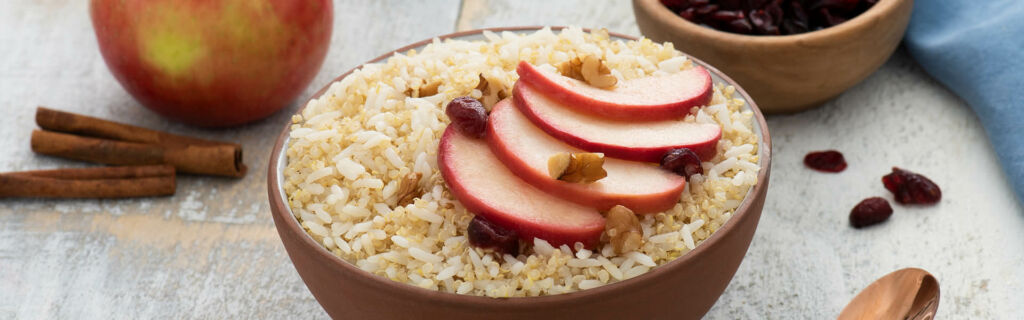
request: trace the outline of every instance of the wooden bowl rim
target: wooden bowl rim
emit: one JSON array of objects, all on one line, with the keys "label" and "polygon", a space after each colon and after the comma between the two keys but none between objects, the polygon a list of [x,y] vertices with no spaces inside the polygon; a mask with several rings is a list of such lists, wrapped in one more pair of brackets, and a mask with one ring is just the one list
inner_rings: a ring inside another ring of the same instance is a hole
[{"label": "wooden bowl rim", "polygon": [[[315,252],[314,263],[321,263],[338,273],[347,273],[357,280],[400,296],[416,296],[424,302],[452,305],[470,310],[534,308],[588,300],[601,299],[633,290],[639,290],[643,287],[656,282],[664,275],[673,272],[682,266],[698,259],[720,242],[724,235],[737,228],[737,224],[752,213],[751,206],[767,186],[771,163],[771,140],[764,116],[751,98],[737,83],[717,69],[683,52],[682,54],[722,78],[727,84],[732,85],[749,106],[760,129],[756,134],[760,137],[758,182],[748,192],[743,201],[729,220],[700,245],[686,254],[636,277],[590,289],[563,294],[529,297],[496,298],[481,296],[458,294],[426,289],[384,278],[362,270],[330,252],[314,241],[302,228],[286,203],[286,199],[278,177],[278,169],[284,146],[289,137],[291,121],[284,125],[271,153],[268,169],[268,193],[272,214],[277,217],[275,224],[279,231],[300,235],[300,243]],[[541,30],[545,26],[520,26],[476,29],[448,34],[416,42],[381,55],[342,74],[317,91],[295,114],[300,114],[311,99],[322,96],[331,85],[366,64],[383,61],[396,53],[403,53],[430,43],[436,38],[441,40],[479,34],[485,31],[498,32],[520,32]],[[610,36],[636,41],[636,37],[609,32]],[[551,31],[563,30],[566,26],[550,26]],[[283,221],[285,226],[279,225],[277,221]]]},{"label": "wooden bowl rim", "polygon": [[804,33],[789,35],[748,35],[729,32],[701,26],[682,18],[661,4],[659,0],[632,0],[635,6],[646,11],[651,18],[662,25],[666,25],[677,31],[680,31],[710,40],[734,43],[758,44],[768,46],[788,46],[797,43],[824,43],[844,39],[848,36],[858,34],[869,27],[872,23],[892,14],[904,2],[913,0],[881,0],[866,11],[845,22],[831,27]]}]

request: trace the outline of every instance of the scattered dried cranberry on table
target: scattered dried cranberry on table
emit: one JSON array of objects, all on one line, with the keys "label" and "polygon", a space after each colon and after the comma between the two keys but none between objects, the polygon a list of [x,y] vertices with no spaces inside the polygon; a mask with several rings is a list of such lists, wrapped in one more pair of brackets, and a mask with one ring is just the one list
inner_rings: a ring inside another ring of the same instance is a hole
[{"label": "scattered dried cranberry on table", "polygon": [[880,223],[888,219],[892,215],[893,210],[888,201],[880,197],[872,197],[864,200],[857,204],[852,210],[849,217],[851,225],[855,228],[860,228]]},{"label": "scattered dried cranberry on table", "polygon": [[818,171],[835,173],[843,171],[848,166],[842,153],[834,150],[828,150],[826,151],[820,151],[808,153],[804,159],[804,164],[808,167]]},{"label": "scattered dried cranberry on table", "polygon": [[477,215],[471,221],[467,229],[468,238],[471,245],[482,248],[489,249],[493,249],[497,251],[515,256],[519,254],[519,245],[518,236],[516,232],[494,224],[481,216]]},{"label": "scattered dried cranberry on table", "polygon": [[729,32],[756,35],[782,35],[797,34],[821,29],[837,25],[855,17],[867,10],[877,2],[877,0],[661,0],[662,4],[683,18],[698,24]]},{"label": "scattered dried cranberry on table", "polygon": [[929,179],[919,174],[893,167],[892,172],[881,179],[886,189],[893,193],[896,201],[902,204],[930,204],[937,203],[941,198],[941,191],[939,187]]},{"label": "scattered dried cranberry on table", "polygon": [[688,181],[692,175],[699,174],[703,174],[703,169],[701,165],[701,162],[697,154],[688,148],[679,148],[668,151],[663,157],[660,163],[661,167],[674,172],[679,175],[686,177]]},{"label": "scattered dried cranberry on table", "polygon": [[470,97],[460,97],[454,99],[447,104],[445,111],[452,123],[460,132],[468,136],[477,138],[482,137],[485,131],[488,114],[482,103],[479,101]]}]

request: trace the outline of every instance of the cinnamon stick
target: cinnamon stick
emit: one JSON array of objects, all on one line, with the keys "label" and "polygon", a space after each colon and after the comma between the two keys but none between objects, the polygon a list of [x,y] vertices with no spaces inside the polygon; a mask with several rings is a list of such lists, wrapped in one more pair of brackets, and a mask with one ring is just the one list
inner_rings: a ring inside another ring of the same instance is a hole
[{"label": "cinnamon stick", "polygon": [[207,140],[173,134],[115,122],[98,118],[61,111],[38,106],[36,116],[36,121],[40,128],[47,130],[121,141],[161,145],[165,147],[183,147],[193,145],[226,145],[235,147],[240,150],[241,146],[237,144]]},{"label": "cinnamon stick", "polygon": [[[43,134],[39,138],[40,147],[51,147],[51,153],[36,151],[46,154],[99,163],[124,165],[133,164],[157,164],[161,163],[173,165],[179,172],[237,177],[243,177],[247,169],[242,160],[242,148],[238,144],[213,141],[177,135],[77,114],[40,107],[37,108],[36,121],[39,126],[46,130],[67,133],[95,138],[91,140],[80,140],[72,141],[70,138]],[[91,143],[90,147],[79,147],[72,144],[79,142]],[[36,150],[37,134],[33,132],[33,150]]]},{"label": "cinnamon stick", "polygon": [[241,150],[228,144],[196,145],[189,145],[173,147],[166,147],[159,145],[87,137],[35,129],[32,134],[31,143],[32,150],[38,153],[89,162],[114,165],[150,165],[165,164],[173,166],[180,172],[235,177],[242,177],[247,169],[241,162]]},{"label": "cinnamon stick", "polygon": [[101,168],[67,169],[0,173],[0,198],[13,197],[73,198],[117,198],[173,195],[176,190],[174,168],[169,166],[141,166],[139,167],[107,167]]},{"label": "cinnamon stick", "polygon": [[157,177],[175,175],[175,170],[173,166],[165,165],[144,165],[140,166],[126,166],[82,168],[43,170],[0,173],[0,175],[13,175],[43,178],[48,178],[74,180],[107,179],[123,179],[138,178]]}]

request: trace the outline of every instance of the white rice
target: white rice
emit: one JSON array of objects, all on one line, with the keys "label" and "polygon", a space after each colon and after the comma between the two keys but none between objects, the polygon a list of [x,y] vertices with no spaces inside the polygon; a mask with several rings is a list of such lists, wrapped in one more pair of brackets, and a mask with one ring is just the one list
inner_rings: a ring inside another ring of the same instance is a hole
[{"label": "white rice", "polygon": [[[670,210],[641,217],[644,243],[639,250],[617,255],[607,243],[590,250],[579,247],[555,247],[537,238],[518,256],[502,255],[470,246],[464,233],[472,215],[449,194],[436,165],[438,139],[449,121],[442,106],[453,98],[466,95],[486,101],[496,101],[497,91],[475,89],[482,74],[492,88],[509,90],[517,79],[515,66],[521,59],[547,68],[576,56],[591,54],[602,55],[616,77],[626,80],[655,74],[672,73],[692,67],[692,62],[679,54],[670,44],[656,44],[647,39],[626,42],[610,39],[605,31],[586,33],[574,27],[556,33],[546,28],[530,34],[484,32],[487,41],[436,40],[421,50],[395,55],[381,63],[368,64],[330,86],[324,95],[309,102],[303,112],[293,118],[284,186],[291,209],[311,237],[334,254],[375,275],[429,289],[455,293],[500,297],[549,295],[593,288],[640,275],[691,251],[726,222],[751,187],[757,183],[758,147],[752,124],[753,112],[742,110],[743,100],[733,98],[734,88],[717,84],[709,107],[697,108],[682,121],[720,124],[723,130],[716,158],[702,164],[707,175],[692,176],[677,205]],[[398,206],[396,192],[402,178],[415,171],[423,175],[418,187],[425,193],[409,205]],[[439,82],[438,93],[428,97],[410,98],[404,91],[430,82]]]}]

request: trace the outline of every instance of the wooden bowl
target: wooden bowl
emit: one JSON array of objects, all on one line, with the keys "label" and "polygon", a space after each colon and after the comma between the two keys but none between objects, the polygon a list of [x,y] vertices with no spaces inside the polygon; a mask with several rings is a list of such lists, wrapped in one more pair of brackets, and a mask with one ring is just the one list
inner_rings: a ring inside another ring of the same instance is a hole
[{"label": "wooden bowl", "polygon": [[654,41],[673,43],[677,49],[686,52],[719,68],[748,90],[765,113],[785,113],[801,111],[818,106],[863,80],[885,62],[899,44],[909,21],[913,0],[882,0],[860,15],[836,26],[802,34],[779,36],[756,36],[731,33],[700,26],[680,17],[656,0],[633,0],[634,13],[641,32]]},{"label": "wooden bowl", "polygon": [[[279,135],[271,156],[268,172],[268,193],[273,219],[284,246],[299,274],[309,289],[330,316],[339,319],[566,319],[696,319],[707,312],[726,288],[747,251],[764,205],[771,167],[771,142],[765,120],[746,92],[724,74],[703,62],[694,62],[707,68],[715,82],[724,82],[736,87],[736,93],[749,103],[744,107],[753,111],[755,118],[753,130],[759,138],[759,165],[758,182],[748,193],[733,215],[720,229],[689,253],[632,279],[572,293],[537,297],[495,298],[454,294],[424,289],[371,274],[336,256],[314,241],[299,224],[291,210],[281,185],[284,169],[288,160],[283,150],[288,143],[290,125],[286,125]],[[518,27],[475,30],[445,35],[438,38],[482,39],[483,30],[519,32],[534,32],[540,27]],[[404,52],[430,43],[430,38],[387,53],[369,62],[383,61],[395,52]],[[329,84],[313,95],[319,98],[327,89]],[[348,71],[331,82],[339,81],[352,71]],[[614,34],[611,36],[625,39],[635,38]]]}]

